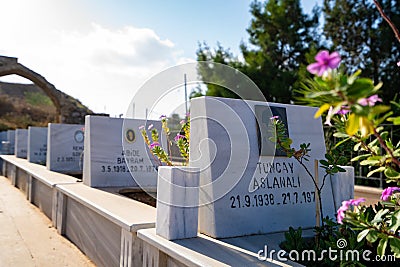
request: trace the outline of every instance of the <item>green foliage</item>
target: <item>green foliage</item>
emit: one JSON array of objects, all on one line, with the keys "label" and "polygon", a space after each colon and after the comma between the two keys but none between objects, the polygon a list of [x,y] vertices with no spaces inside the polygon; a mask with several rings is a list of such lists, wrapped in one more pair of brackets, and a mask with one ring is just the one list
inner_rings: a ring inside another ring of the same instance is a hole
[{"label": "green foliage", "polygon": [[[400,45],[397,41],[390,27],[382,18],[372,0],[324,0],[324,5],[323,9],[325,16],[324,33],[327,38],[332,44],[332,49],[339,51],[349,72],[353,72],[360,68],[366,77],[371,77],[375,83],[382,81],[384,85],[381,94],[385,104],[390,102],[398,91],[392,89],[397,87],[400,82],[400,75],[396,63],[400,57]],[[400,6],[398,1],[388,0],[379,0],[385,12],[391,19],[395,25],[400,25]]]},{"label": "green foliage", "polygon": [[[168,151],[172,152],[171,151],[171,147],[174,143],[177,146],[183,159],[186,160],[181,164],[187,165],[189,160],[190,128],[190,117],[187,116],[186,120],[181,122],[181,126],[180,131],[174,139],[174,141],[170,139],[171,132],[167,122],[167,117],[163,115],[160,117],[162,125],[162,132],[165,134],[168,147]],[[141,126],[140,129],[141,134],[145,143],[148,147],[150,152],[155,159],[158,159],[160,166],[163,163],[169,166],[173,166],[172,158],[165,150],[162,146],[161,143],[159,134],[156,128],[153,128],[153,125],[149,125],[148,130],[146,130],[144,126]],[[148,132],[148,131],[150,131],[150,138]]]},{"label": "green foliage", "polygon": [[[306,237],[308,238],[303,237],[303,230],[299,227],[296,231],[294,228],[290,227],[288,232],[285,232],[285,240],[280,245],[280,247],[289,253],[290,251],[295,250],[301,255],[305,251],[314,251],[318,260],[314,261],[297,261],[306,266],[317,266],[315,267],[324,266],[366,266],[361,256],[359,262],[354,261],[350,258],[342,257],[343,258],[338,257],[334,258],[335,254],[329,257],[327,251],[336,249],[337,253],[340,249],[337,245],[338,240],[342,239],[347,241],[346,250],[355,250],[360,251],[360,256],[365,249],[371,249],[365,240],[359,242],[357,239],[358,232],[351,229],[345,225],[339,225],[329,218],[327,217],[323,219],[324,225],[320,227],[314,227],[314,238]],[[320,257],[323,252],[326,257]]]},{"label": "green foliage", "polygon": [[31,92],[27,91],[26,93],[25,91],[25,99],[27,103],[33,106],[52,106],[53,104],[50,98],[44,94],[39,92]]},{"label": "green foliage", "polygon": [[353,229],[358,230],[357,241],[361,242],[365,240],[372,244],[376,244],[376,250],[378,255],[382,256],[388,254],[389,248],[396,258],[400,258],[400,236],[398,235],[400,226],[400,210],[397,208],[399,203],[397,203],[398,199],[396,197],[387,202],[379,203],[373,207],[371,206],[367,207],[363,206],[354,212],[348,211],[345,214],[344,223],[351,225]]},{"label": "green foliage", "polygon": [[[255,1],[251,4],[250,9],[252,16],[251,24],[247,30],[249,34],[249,44],[242,43],[240,47],[244,62],[233,56],[229,49],[224,49],[219,43],[213,51],[207,44],[200,45],[197,54],[197,60],[215,62],[230,66],[246,74],[260,89],[268,101],[289,103],[292,97],[293,84],[298,80],[297,70],[301,65],[304,66],[307,62],[305,56],[309,46],[315,38],[314,34],[318,21],[317,10],[311,18],[304,14],[301,8],[299,0],[281,0],[277,1],[269,1],[261,2]],[[220,86],[212,85],[207,85],[207,89],[206,95],[234,98],[238,96],[229,90]],[[204,80],[208,80],[211,76],[215,80],[222,79],[228,80],[232,77],[216,77],[211,64],[209,69],[201,70],[200,73]],[[235,84],[233,88],[245,88],[246,84]]]},{"label": "green foliage", "polygon": [[[204,43],[203,45],[199,45],[199,48],[197,52],[197,61],[209,61],[209,64],[204,64],[200,65],[199,72],[204,81],[214,81],[214,84],[208,83],[207,86],[206,96],[212,96],[230,98],[237,98],[239,97],[228,88],[221,86],[223,84],[230,84],[231,81],[236,81],[240,82],[242,81],[234,78],[236,77],[229,76],[233,74],[231,72],[230,75],[226,75],[227,73],[222,74],[216,71],[213,63],[217,63],[227,65],[239,70],[242,70],[242,65],[236,57],[235,59],[233,55],[228,49],[224,49],[219,43],[216,49],[212,50],[208,45]],[[245,87],[246,85],[237,84],[233,84],[230,88],[234,88]],[[199,91],[197,91],[197,95],[199,95]]]},{"label": "green foliage", "polygon": [[306,93],[305,97],[311,99],[313,104],[321,105],[315,116],[318,117],[326,113],[326,122],[329,123],[333,122],[336,131],[334,136],[343,140],[342,142],[351,141],[355,144],[353,150],[362,154],[352,159],[352,161],[359,161],[362,166],[369,165],[371,169],[367,176],[370,176],[378,172],[383,172],[389,181],[400,182],[400,162],[398,159],[400,156],[400,143],[395,144],[390,138],[389,133],[379,126],[386,121],[396,121],[399,117],[392,117],[393,113],[390,106],[376,104],[380,100],[376,93],[381,89],[381,84],[375,85],[371,79],[363,78],[359,77],[360,73],[359,70],[349,77],[340,71],[332,70],[327,77],[315,77],[306,81],[307,89],[302,92]]}]

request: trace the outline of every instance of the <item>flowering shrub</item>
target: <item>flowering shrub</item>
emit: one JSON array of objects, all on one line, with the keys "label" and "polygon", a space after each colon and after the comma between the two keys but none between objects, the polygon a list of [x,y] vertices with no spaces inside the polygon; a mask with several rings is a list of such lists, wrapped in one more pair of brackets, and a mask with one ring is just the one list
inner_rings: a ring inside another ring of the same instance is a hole
[{"label": "flowering shrub", "polygon": [[[345,158],[340,156],[336,153],[329,154],[325,154],[325,159],[319,160],[320,166],[325,170],[325,174],[322,179],[322,183],[318,184],[315,178],[308,168],[305,164],[305,161],[309,161],[310,154],[311,150],[310,148],[310,143],[304,143],[300,144],[300,148],[296,149],[292,147],[292,140],[288,136],[285,125],[279,118],[279,116],[272,116],[271,119],[271,127],[270,131],[272,134],[270,141],[276,143],[278,149],[280,149],[285,152],[288,158],[294,158],[304,169],[308,175],[312,180],[316,190],[316,195],[318,199],[319,207],[319,211],[322,219],[324,218],[323,211],[321,193],[327,177],[330,175],[340,172],[345,172],[345,170],[338,165],[345,163]],[[324,220],[322,220],[322,225],[324,225]]]},{"label": "flowering shrub", "polygon": [[[167,140],[168,151],[171,151],[171,145],[176,144],[179,149],[181,155],[184,160],[183,165],[187,165],[189,160],[189,151],[190,129],[190,125],[189,116],[187,116],[187,120],[181,120],[181,130],[175,137],[173,142],[170,137],[170,130],[167,124],[167,118],[164,114],[160,117],[162,125],[162,131],[165,135]],[[152,125],[149,125],[147,130],[146,130],[144,126],[140,126],[139,128],[145,142],[148,147],[150,152],[154,158],[158,160],[160,165],[165,164],[169,166],[173,166],[174,165],[171,158],[161,145],[160,143],[158,131]],[[149,131],[151,138],[149,136],[147,131]]]},{"label": "flowering shrub", "polygon": [[[321,61],[321,57],[325,59],[325,67],[320,66],[320,70],[324,70],[323,74],[314,67],[310,68],[313,64],[309,65],[309,70],[316,74],[315,78],[307,80],[304,84],[303,91],[307,97],[312,99],[314,103],[321,106],[315,116],[318,117],[327,112],[325,124],[334,125],[336,132],[334,136],[344,139],[341,143],[351,140],[355,142],[354,150],[363,152],[361,155],[351,160],[356,161],[361,160],[360,164],[370,166],[371,170],[368,174],[368,177],[377,172],[383,172],[389,181],[400,182],[400,143],[393,144],[388,132],[383,129],[380,125],[385,121],[391,122],[395,125],[400,125],[400,117],[392,117],[393,113],[389,106],[377,104],[382,101],[376,93],[382,85],[380,84],[375,86],[372,80],[367,78],[360,78],[360,71],[348,76],[341,71],[335,68],[330,68],[338,65],[333,65],[329,60],[331,57],[327,51],[322,51],[315,56],[317,60]],[[381,156],[381,147],[386,152]],[[392,104],[400,106],[397,102]]]},{"label": "flowering shrub", "polygon": [[[362,152],[362,154],[352,159],[352,161],[360,161],[361,165],[369,166],[370,170],[368,177],[377,172],[383,172],[388,180],[400,184],[400,142],[395,145],[389,137],[389,133],[380,125],[385,121],[391,122],[395,125],[400,125],[400,117],[394,117],[390,107],[377,103],[382,102],[377,93],[382,84],[375,85],[371,79],[359,77],[360,70],[349,76],[338,69],[340,58],[336,51],[330,55],[328,51],[320,51],[315,58],[317,62],[309,65],[307,69],[316,76],[312,79],[307,80],[304,84],[303,91],[307,97],[320,106],[315,116],[316,117],[326,114],[326,124],[332,125],[335,129],[335,136],[343,139],[339,144],[350,140],[355,143],[354,150]],[[382,202],[374,207],[359,206],[365,199],[344,201],[337,213],[337,222],[349,225],[353,230],[358,231],[357,241],[361,242],[364,238],[370,243],[378,242],[377,251],[378,255],[384,255],[389,247],[391,251],[396,257],[400,257],[400,198],[396,192],[400,191],[399,187],[392,187],[384,190],[381,197]],[[400,106],[399,104],[392,102],[393,105]]]}]

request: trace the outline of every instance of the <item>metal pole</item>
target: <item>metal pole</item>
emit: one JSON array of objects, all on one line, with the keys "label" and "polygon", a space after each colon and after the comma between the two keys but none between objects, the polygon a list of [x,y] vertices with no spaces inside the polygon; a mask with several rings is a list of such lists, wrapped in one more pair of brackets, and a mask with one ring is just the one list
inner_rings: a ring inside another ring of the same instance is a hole
[{"label": "metal pole", "polygon": [[185,118],[187,118],[188,110],[187,95],[187,78],[185,73],[184,76],[184,82],[185,98]]}]

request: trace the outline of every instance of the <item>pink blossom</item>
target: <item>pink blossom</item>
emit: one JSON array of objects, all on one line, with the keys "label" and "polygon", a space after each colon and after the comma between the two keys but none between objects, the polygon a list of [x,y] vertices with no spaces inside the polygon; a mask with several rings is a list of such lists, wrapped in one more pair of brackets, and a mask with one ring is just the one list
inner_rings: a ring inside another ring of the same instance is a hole
[{"label": "pink blossom", "polygon": [[322,76],[326,70],[330,69],[334,69],[338,67],[341,61],[341,60],[340,56],[338,52],[334,52],[330,54],[327,50],[321,50],[315,57],[316,62],[311,64],[307,66],[307,69],[310,73],[315,74],[318,76]]},{"label": "pink blossom", "polygon": [[186,120],[181,120],[180,123],[181,125],[186,123]]},{"label": "pink blossom", "polygon": [[162,120],[166,119],[168,117],[165,115],[161,115],[160,118]]},{"label": "pink blossom", "polygon": [[337,222],[340,224],[342,224],[345,217],[345,213],[349,208],[351,206],[358,206],[361,202],[365,202],[367,200],[364,198],[361,198],[357,199],[351,199],[347,201],[343,201],[342,204],[342,206],[338,209],[337,214]]},{"label": "pink blossom", "polygon": [[151,130],[153,128],[153,124],[151,124],[148,126],[148,130]]},{"label": "pink blossom", "polygon": [[399,66],[400,68],[400,60],[398,63],[397,61],[397,66]]},{"label": "pink blossom", "polygon": [[328,113],[326,117],[326,121],[324,123],[325,125],[332,126],[331,120],[332,116],[336,114],[340,115],[344,115],[350,112],[350,110],[348,106],[342,106],[340,110],[334,113],[333,112],[333,108],[334,107],[330,106]]},{"label": "pink blossom", "polygon": [[349,107],[345,106],[340,107],[342,108],[337,112],[337,114],[342,115],[344,115],[350,112],[350,111]]},{"label": "pink blossom", "polygon": [[350,205],[354,206],[358,206],[361,202],[365,202],[367,200],[364,198],[360,198],[358,199],[351,199],[349,200],[350,204]]},{"label": "pink blossom", "polygon": [[382,193],[381,198],[384,201],[388,201],[392,195],[395,191],[399,191],[400,193],[400,187],[389,187],[385,189],[384,189]]},{"label": "pink blossom", "polygon": [[273,116],[269,119],[274,120],[278,120],[279,118],[279,116]]},{"label": "pink blossom", "polygon": [[149,146],[150,150],[152,150],[157,147],[160,147],[160,144],[157,142],[152,142],[154,143],[150,144],[150,148]]},{"label": "pink blossom", "polygon": [[367,98],[363,98],[359,100],[358,99],[358,104],[362,105],[363,106],[373,106],[377,103],[375,102],[382,102],[382,99],[376,94],[374,95],[373,95]]},{"label": "pink blossom", "polygon": [[185,136],[180,134],[177,134],[175,138],[174,137],[175,142],[176,142],[181,139],[184,138],[185,138]]},{"label": "pink blossom", "polygon": [[143,130],[145,127],[146,126],[142,125],[139,127],[139,130]]}]

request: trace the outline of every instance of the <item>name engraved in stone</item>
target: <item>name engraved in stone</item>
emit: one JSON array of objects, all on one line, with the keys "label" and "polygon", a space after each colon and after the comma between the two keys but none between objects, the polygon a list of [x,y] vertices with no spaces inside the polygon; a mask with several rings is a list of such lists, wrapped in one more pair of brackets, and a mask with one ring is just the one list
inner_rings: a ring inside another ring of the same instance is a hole
[{"label": "name engraved in stone", "polygon": [[293,169],[293,165],[295,165],[291,162],[258,162],[257,165],[258,169],[260,174],[277,173],[294,173]]},{"label": "name engraved in stone", "polygon": [[272,177],[268,176],[267,177],[263,177],[258,179],[256,178],[253,179],[253,191],[260,189],[271,189],[290,188],[301,188],[300,177],[286,176],[276,176]]}]

